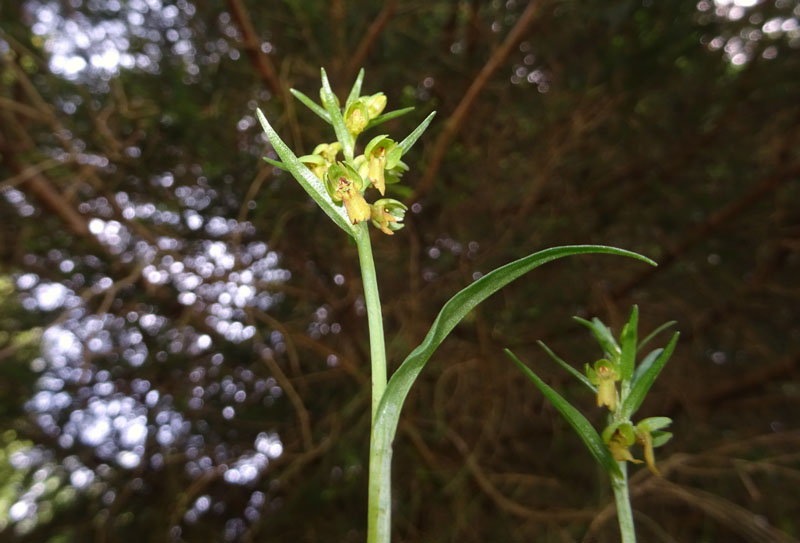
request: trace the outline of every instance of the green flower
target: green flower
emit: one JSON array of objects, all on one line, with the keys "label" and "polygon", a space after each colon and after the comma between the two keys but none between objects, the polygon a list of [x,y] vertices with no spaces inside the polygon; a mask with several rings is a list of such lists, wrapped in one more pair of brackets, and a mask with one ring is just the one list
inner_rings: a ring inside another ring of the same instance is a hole
[{"label": "green flower", "polygon": [[607,443],[610,451],[615,460],[619,462],[624,461],[629,461],[633,463],[641,463],[641,461],[634,458],[629,449],[635,442],[636,438],[634,430],[630,423],[625,423],[619,425],[610,437]]},{"label": "green flower", "polygon": [[386,234],[393,235],[394,231],[402,229],[404,225],[402,223],[407,207],[399,201],[389,198],[384,198],[376,201],[371,207],[371,214],[372,224]]},{"label": "green flower", "polygon": [[639,422],[634,429],[636,442],[643,447],[645,461],[650,471],[656,475],[661,475],[655,465],[654,448],[665,444],[673,435],[669,432],[659,431],[670,425],[672,421],[666,417],[650,417]]},{"label": "green flower", "polygon": [[299,157],[299,160],[315,174],[320,180],[324,180],[328,169],[331,164],[335,162],[338,153],[342,147],[338,141],[330,144],[321,144],[317,145],[311,155],[306,155]]},{"label": "green flower", "polygon": [[593,385],[597,386],[597,403],[598,407],[607,406],[611,411],[615,411],[618,401],[618,395],[616,387],[616,382],[620,380],[620,375],[618,370],[614,364],[606,359],[602,359],[595,362],[593,368],[586,364],[586,373],[589,380]]},{"label": "green flower", "polygon": [[331,165],[328,169],[325,182],[326,189],[334,202],[342,202],[353,225],[371,219],[371,209],[363,196],[364,182],[360,175],[350,166],[342,161]]},{"label": "green flower", "polygon": [[342,145],[338,141],[328,144],[320,144],[316,146],[312,154],[321,156],[326,162],[331,163],[335,163],[338,152],[342,150]]},{"label": "green flower", "polygon": [[369,110],[365,98],[360,98],[353,102],[346,108],[344,116],[345,125],[350,133],[354,136],[356,136],[362,132],[366,127],[369,121]]},{"label": "green flower", "polygon": [[301,162],[312,171],[316,177],[323,181],[329,165],[322,156],[315,154],[311,155],[306,155],[298,157]]},{"label": "green flower", "polygon": [[367,145],[364,154],[368,165],[367,176],[370,181],[382,195],[385,193],[386,180],[384,174],[385,170],[390,170],[398,166],[402,153],[402,149],[392,140],[385,135],[375,136]]}]

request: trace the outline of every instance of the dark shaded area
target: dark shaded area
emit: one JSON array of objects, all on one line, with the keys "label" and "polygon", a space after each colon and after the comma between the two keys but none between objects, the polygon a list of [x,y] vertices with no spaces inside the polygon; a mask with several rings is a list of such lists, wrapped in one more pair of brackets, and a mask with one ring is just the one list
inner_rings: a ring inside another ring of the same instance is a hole
[{"label": "dark shaded area", "polygon": [[609,256],[580,257],[547,265],[490,299],[455,330],[423,372],[407,403],[394,447],[395,541],[616,541],[612,493],[578,438],[502,353],[506,346],[597,421],[601,412],[535,344],[540,339],[579,368],[601,355],[571,315],[598,316],[618,330],[633,303],[639,304],[644,333],[673,318],[683,334],[678,348],[640,414],[673,416],[675,439],[657,452],[662,479],[634,466],[631,491],[641,541],[794,541],[799,537],[800,361],[800,4],[793,0],[754,2],[406,2],[243,2],[27,0],[0,7],[0,535],[7,542],[243,541],[363,541],[366,521],[366,463],[369,428],[369,347],[355,248],[288,176],[259,159],[270,151],[254,117],[259,106],[298,155],[334,138],[324,123],[287,95],[291,86],[315,98],[323,65],[342,96],[363,64],[366,92],[386,92],[390,109],[416,105],[416,111],[384,126],[393,135],[404,136],[433,109],[440,113],[406,159],[411,169],[393,196],[410,205],[405,228],[392,237],[373,232],[392,368],[420,341],[443,302],[482,273],[539,249],[560,244],[601,243],[638,251],[659,261],[659,268]]}]

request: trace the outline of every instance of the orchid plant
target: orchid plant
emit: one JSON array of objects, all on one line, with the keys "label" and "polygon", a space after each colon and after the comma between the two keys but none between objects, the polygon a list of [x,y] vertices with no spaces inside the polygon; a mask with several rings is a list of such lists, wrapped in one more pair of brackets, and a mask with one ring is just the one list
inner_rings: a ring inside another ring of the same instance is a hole
[{"label": "orchid plant", "polygon": [[632,418],[641,405],[655,380],[673,353],[680,334],[674,333],[667,345],[649,352],[636,367],[635,362],[639,351],[656,335],[675,324],[671,321],[659,327],[638,343],[638,307],[634,306],[617,340],[606,325],[596,317],[590,321],[575,316],[575,320],[590,329],[603,350],[604,356],[591,365],[586,364],[584,375],[561,359],[540,341],[540,345],[552,359],[582,383],[595,395],[598,407],[608,409],[607,425],[599,434],[581,413],[519,360],[509,349],[505,352],[525,373],[575,430],[610,479],[618,513],[618,521],[623,543],[635,543],[636,539],[628,489],[627,462],[642,463],[631,454],[630,448],[635,445],[641,446],[645,463],[654,475],[660,475],[655,464],[654,449],[667,443],[673,434],[664,430],[672,423],[671,419],[661,416],[645,418],[634,425]]},{"label": "orchid plant", "polygon": [[370,345],[372,393],[371,409],[372,417],[369,460],[367,542],[372,543],[389,543],[391,534],[391,471],[392,443],[396,433],[401,409],[410,389],[426,363],[451,331],[475,306],[511,282],[542,264],[571,255],[599,253],[627,256],[655,265],[653,261],[636,253],[617,248],[597,245],[565,246],[545,249],[495,269],[454,295],[442,308],[424,339],[405,359],[388,380],[381,306],[368,224],[372,225],[384,234],[392,235],[403,227],[406,205],[397,200],[385,197],[387,187],[399,182],[409,167],[402,160],[430,124],[435,114],[431,113],[404,139],[396,141],[385,135],[373,136],[362,149],[356,141],[361,134],[389,120],[410,112],[414,108],[406,108],[384,113],[387,100],[383,93],[361,95],[364,70],[359,73],[343,105],[334,94],[324,69],[321,73],[320,105],[299,90],[291,89],[292,95],[332,127],[337,141],[320,143],[310,155],[297,157],[280,137],[259,108],[257,116],[279,160],[264,158],[271,165],[289,172],[335,224],[354,240],[358,251],[367,312]]}]

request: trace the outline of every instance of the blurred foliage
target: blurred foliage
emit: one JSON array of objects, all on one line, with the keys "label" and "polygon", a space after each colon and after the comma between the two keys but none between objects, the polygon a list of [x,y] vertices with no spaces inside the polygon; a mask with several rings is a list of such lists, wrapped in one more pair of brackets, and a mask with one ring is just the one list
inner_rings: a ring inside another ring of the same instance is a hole
[{"label": "blurred foliage", "polygon": [[632,302],[641,306],[645,329],[675,318],[683,340],[642,410],[672,417],[675,438],[658,453],[662,479],[634,469],[631,492],[640,538],[645,541],[794,541],[798,536],[800,308],[800,77],[800,4],[793,0],[682,3],[621,0],[610,2],[316,1],[192,3],[188,0],[65,1],[25,0],[0,6],[0,427],[4,428],[0,466],[0,538],[4,541],[363,541],[369,411],[367,334],[355,250],[289,177],[260,160],[271,152],[253,116],[258,105],[298,155],[333,137],[323,122],[288,96],[290,86],[315,97],[322,65],[342,96],[361,64],[367,69],[365,93],[386,92],[390,108],[418,108],[387,126],[388,133],[406,133],[436,108],[438,118],[407,158],[413,195],[390,193],[410,206],[404,231],[375,241],[391,365],[418,343],[443,301],[485,271],[546,246],[600,242],[640,252],[661,262],[653,271],[632,261],[594,256],[552,264],[491,299],[453,332],[412,390],[394,447],[395,527],[397,541],[615,541],[613,499],[581,443],[501,353],[508,346],[572,402],[575,388],[534,344],[541,338],[567,360],[594,361],[591,338],[568,318],[599,316],[618,331]]}]

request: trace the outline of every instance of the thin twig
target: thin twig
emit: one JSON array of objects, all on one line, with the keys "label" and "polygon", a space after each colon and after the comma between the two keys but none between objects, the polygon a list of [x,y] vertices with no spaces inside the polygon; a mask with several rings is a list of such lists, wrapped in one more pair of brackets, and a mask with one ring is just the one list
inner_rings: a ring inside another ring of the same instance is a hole
[{"label": "thin twig", "polygon": [[262,343],[256,343],[255,348],[262,360],[273,374],[278,383],[286,393],[287,397],[294,408],[299,421],[303,443],[304,450],[309,451],[312,447],[312,439],[308,412],[302,400],[294,387],[272,355],[270,350]]},{"label": "thin twig", "polygon": [[228,0],[228,4],[237,23],[242,33],[246,50],[258,72],[265,81],[273,94],[278,95],[282,93],[281,86],[277,73],[270,59],[261,49],[261,41],[255,31],[246,9],[240,0]]},{"label": "thin twig", "polygon": [[348,81],[352,79],[361,66],[362,67],[369,52],[376,40],[387,24],[396,7],[396,0],[388,0],[383,4],[383,8],[376,18],[372,23],[359,44],[348,65],[345,72],[346,76],[345,80]]},{"label": "thin twig", "polygon": [[19,173],[0,182],[0,190],[11,188],[23,183],[32,177],[45,171],[51,168],[66,164],[65,162],[54,159],[48,159],[25,168]]},{"label": "thin twig", "polygon": [[475,100],[496,70],[501,66],[516,45],[521,39],[535,18],[540,2],[535,0],[531,0],[502,44],[497,48],[476,77],[456,108],[447,121],[434,146],[431,159],[423,177],[410,200],[417,201],[431,189],[435,177],[446,152],[453,139],[458,132]]}]

